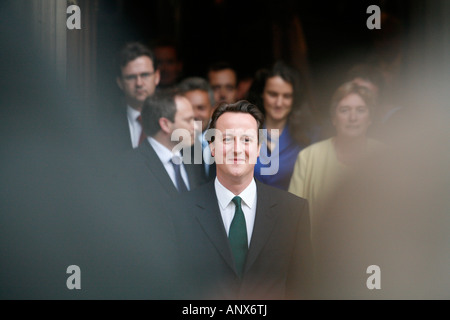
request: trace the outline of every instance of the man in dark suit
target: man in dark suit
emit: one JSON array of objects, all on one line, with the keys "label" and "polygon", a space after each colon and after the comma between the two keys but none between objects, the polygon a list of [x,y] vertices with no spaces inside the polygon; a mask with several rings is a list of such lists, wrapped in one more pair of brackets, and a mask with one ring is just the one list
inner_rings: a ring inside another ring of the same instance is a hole
[{"label": "man in dark suit", "polygon": [[207,140],[205,136],[215,106],[214,93],[211,87],[206,79],[199,77],[190,77],[185,79],[177,86],[181,92],[191,103],[193,107],[195,120],[201,122],[201,128],[196,133],[196,139],[191,151],[195,156],[196,152],[199,156],[201,151],[201,162],[204,168],[205,179],[208,181],[215,179],[216,173],[215,163],[211,155]]},{"label": "man in dark suit", "polygon": [[[178,289],[181,282],[177,280],[180,276],[176,240],[174,231],[172,210],[170,204],[179,198],[181,193],[191,190],[204,182],[200,166],[181,162],[172,163],[174,157],[182,158],[183,149],[190,150],[193,139],[195,126],[192,106],[187,99],[174,90],[159,90],[145,100],[142,111],[142,123],[147,136],[140,146],[125,153],[120,160],[121,168],[112,184],[115,185],[114,193],[115,197],[109,201],[109,207],[113,208],[111,216],[107,222],[107,230],[115,230],[117,236],[111,239],[107,238],[111,246],[101,251],[104,258],[100,259],[101,266],[107,265],[104,275],[95,277],[100,287],[104,288],[102,297],[118,299],[170,299],[182,297],[184,292]],[[187,160],[188,154],[183,153]],[[108,237],[111,232],[105,232]]]},{"label": "man in dark suit", "polygon": [[123,93],[123,98],[118,105],[107,113],[105,111],[99,117],[102,122],[102,126],[106,127],[106,134],[105,138],[106,145],[119,154],[136,147],[143,141],[142,125],[140,116],[145,99],[154,93],[160,80],[160,72],[157,65],[154,54],[149,48],[138,42],[132,42],[125,45],[120,51],[117,56],[117,74],[116,81],[118,86]]},{"label": "man in dark suit", "polygon": [[205,181],[200,166],[193,164],[190,152],[194,139],[195,126],[193,109],[191,103],[175,89],[166,89],[157,92],[145,100],[142,112],[142,118],[143,128],[147,137],[138,147],[127,154],[124,162],[126,167],[125,171],[132,176],[143,191],[151,186],[157,185],[159,189],[158,194],[163,198],[172,199],[181,193],[195,188]]},{"label": "man in dark suit", "polygon": [[174,222],[184,268],[185,287],[184,291],[187,298],[203,299],[294,299],[307,298],[312,277],[312,256],[308,207],[306,200],[255,181],[253,173],[260,146],[258,133],[263,121],[263,116],[256,106],[246,101],[230,104],[222,103],[213,114],[209,129],[215,130],[210,146],[216,161],[216,179],[186,194],[180,202],[184,207],[173,211],[176,215]]}]

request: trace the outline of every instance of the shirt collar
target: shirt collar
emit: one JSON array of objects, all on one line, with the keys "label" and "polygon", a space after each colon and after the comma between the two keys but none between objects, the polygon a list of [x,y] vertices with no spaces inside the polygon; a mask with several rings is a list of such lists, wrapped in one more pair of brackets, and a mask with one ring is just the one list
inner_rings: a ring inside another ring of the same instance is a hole
[{"label": "shirt collar", "polygon": [[141,114],[140,112],[134,109],[128,105],[127,106],[127,116],[129,120],[135,122],[138,116],[142,115]]},{"label": "shirt collar", "polygon": [[160,143],[152,137],[148,137],[148,140],[151,145],[155,151],[162,163],[167,163],[171,160],[174,155],[181,157],[181,155],[180,151],[178,151],[174,153],[166,147]]},{"label": "shirt collar", "polygon": [[[226,208],[235,196],[232,192],[222,185],[216,177],[215,182],[215,188],[219,204],[222,210]],[[243,202],[251,209],[253,204],[256,196],[256,184],[254,179],[252,179],[251,183],[237,196],[241,197]]]}]

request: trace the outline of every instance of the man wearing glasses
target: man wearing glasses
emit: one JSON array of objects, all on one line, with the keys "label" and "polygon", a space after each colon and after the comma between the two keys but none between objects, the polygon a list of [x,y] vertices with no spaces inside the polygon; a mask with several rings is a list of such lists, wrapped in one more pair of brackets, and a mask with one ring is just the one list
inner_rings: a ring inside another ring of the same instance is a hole
[{"label": "man wearing glasses", "polygon": [[104,115],[101,117],[105,126],[107,126],[107,137],[105,137],[105,143],[112,143],[112,150],[122,153],[133,148],[137,148],[145,136],[142,130],[141,117],[140,117],[143,104],[147,97],[153,95],[160,80],[160,73],[156,63],[154,53],[146,46],[138,42],[132,42],[125,45],[119,52],[117,58],[117,71],[116,82],[123,94],[124,98],[121,102],[121,106],[114,109],[112,113]]}]

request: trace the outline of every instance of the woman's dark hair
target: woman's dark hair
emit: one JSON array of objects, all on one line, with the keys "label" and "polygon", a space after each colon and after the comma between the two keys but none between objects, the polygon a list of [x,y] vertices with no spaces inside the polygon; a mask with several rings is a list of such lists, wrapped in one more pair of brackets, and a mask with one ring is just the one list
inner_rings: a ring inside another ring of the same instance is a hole
[{"label": "woman's dark hair", "polygon": [[268,79],[274,77],[279,76],[285,81],[291,84],[293,88],[293,105],[287,121],[287,126],[290,134],[295,141],[302,145],[307,145],[311,142],[308,134],[311,127],[312,117],[303,98],[304,92],[304,87],[301,75],[295,68],[280,60],[274,63],[270,68],[264,68],[257,71],[255,75],[254,80],[248,94],[248,100],[257,105],[263,114],[265,114],[262,96]]}]

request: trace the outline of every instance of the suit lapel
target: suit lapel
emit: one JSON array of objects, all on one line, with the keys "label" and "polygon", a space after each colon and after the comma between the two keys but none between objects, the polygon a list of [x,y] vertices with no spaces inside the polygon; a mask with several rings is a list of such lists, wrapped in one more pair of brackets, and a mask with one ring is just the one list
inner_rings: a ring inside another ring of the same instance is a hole
[{"label": "suit lapel", "polygon": [[251,268],[270,236],[275,224],[278,214],[276,210],[277,201],[271,197],[271,192],[267,188],[267,187],[257,181],[257,203],[255,221],[251,240],[244,271],[245,272]]},{"label": "suit lapel", "polygon": [[200,185],[206,182],[202,171],[203,170],[203,166],[202,165],[194,164],[184,164],[184,167],[188,176],[189,183],[190,187],[191,190]]},{"label": "suit lapel", "polygon": [[217,202],[217,198],[215,192],[214,183],[213,181],[208,183],[203,187],[199,189],[199,196],[196,202],[197,209],[198,207],[196,218],[201,227],[217,250],[229,266],[235,271],[234,263],[225,229],[223,224],[219,207]]},{"label": "suit lapel", "polygon": [[145,159],[145,163],[147,167],[152,173],[159,182],[163,188],[167,191],[168,195],[173,196],[177,196],[179,194],[162,163],[154,150],[147,140],[138,147],[138,151],[143,155]]},{"label": "suit lapel", "polygon": [[[198,195],[196,201],[197,211],[196,218],[204,231],[217,250],[232,270],[237,274],[235,269],[234,262],[225,229],[222,220],[216,197],[214,185],[214,180],[196,190]],[[244,273],[250,269],[256,260],[269,238],[275,225],[279,213],[276,211],[277,207],[277,200],[272,198],[270,190],[264,185],[256,181],[257,185],[257,204],[255,220],[251,241],[245,265]]]}]

